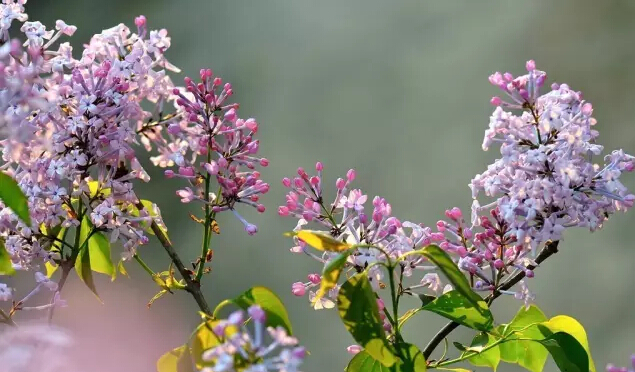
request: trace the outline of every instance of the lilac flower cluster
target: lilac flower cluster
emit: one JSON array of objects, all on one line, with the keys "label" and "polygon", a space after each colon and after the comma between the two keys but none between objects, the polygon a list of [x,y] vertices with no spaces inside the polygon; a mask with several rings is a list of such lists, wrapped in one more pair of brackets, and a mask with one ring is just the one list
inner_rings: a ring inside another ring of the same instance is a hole
[{"label": "lilac flower cluster", "polygon": [[[1,75],[6,77],[1,101],[4,131],[9,134],[0,144],[3,162],[2,170],[13,177],[27,196],[32,224],[28,226],[9,209],[0,204],[0,234],[12,258],[14,267],[19,270],[41,269],[42,264],[71,256],[61,231],[81,224],[83,219],[95,231],[109,234],[111,242],[120,241],[125,249],[124,258],[131,257],[138,246],[147,242],[144,230],[154,217],[161,224],[159,211],[139,211],[135,205],[139,201],[132,188],[132,180],[148,181],[149,177],[135,155],[136,126],[152,115],[140,106],[144,100],[161,106],[168,98],[173,88],[164,68],[176,69],[162,55],[171,42],[164,32],[147,31],[145,17],[136,18],[137,33],[133,33],[122,24],[95,35],[84,48],[81,59],[74,59],[69,43],[61,43],[55,51],[52,46],[63,35],[72,35],[76,28],[61,21],[56,22],[56,33],[38,22],[25,22],[20,30],[24,33],[26,50],[20,49],[20,42],[4,40],[5,55]],[[0,6],[0,14],[14,14],[13,19],[25,20],[14,15],[25,1],[19,3],[5,2]],[[8,29],[3,29],[3,37],[8,38]]]},{"label": "lilac flower cluster", "polygon": [[[486,172],[475,177],[470,184],[475,198],[483,191],[488,196],[498,198],[483,206],[475,199],[472,206],[471,220],[467,224],[459,207],[445,211],[447,219],[437,222],[435,230],[422,224],[399,220],[393,216],[390,204],[377,195],[372,201],[372,210],[366,207],[368,197],[361,191],[350,186],[355,177],[354,170],[336,181],[336,196],[331,204],[326,203],[323,196],[322,163],[316,163],[316,175],[310,176],[301,168],[293,179],[285,178],[282,182],[289,190],[285,205],[279,208],[279,214],[299,219],[295,231],[302,230],[310,222],[316,223],[330,236],[358,247],[348,259],[347,270],[358,273],[377,261],[398,260],[404,277],[411,277],[414,272],[422,272],[419,283],[404,288],[405,294],[417,289],[425,289],[437,296],[452,288],[444,284],[435,269],[422,255],[408,253],[432,244],[438,245],[448,253],[468,276],[474,291],[492,292],[496,290],[503,294],[513,295],[527,306],[535,297],[523,279],[515,290],[502,290],[498,287],[508,277],[522,271],[527,279],[533,277],[535,250],[543,242],[560,240],[565,227],[583,226],[594,230],[615,211],[630,208],[635,198],[618,180],[621,173],[635,168],[632,156],[616,151],[606,157],[607,164],[602,167],[589,161],[589,154],[600,154],[602,147],[593,142],[598,133],[590,128],[595,122],[590,104],[582,100],[580,92],[572,92],[566,84],[552,86],[552,91],[544,95],[538,93],[547,77],[531,61],[527,63],[528,75],[515,78],[509,74],[496,73],[489,79],[509,95],[511,103],[495,97],[492,101],[497,106],[485,136],[484,148],[495,142],[501,143],[502,158],[495,161]],[[339,288],[335,287],[323,298],[315,301],[315,289],[320,283],[320,274],[310,274],[307,280],[292,284],[292,292],[299,297],[308,294],[316,309],[333,308]],[[325,266],[338,254],[331,252],[315,253],[302,241],[295,237],[296,245],[290,251],[309,255]],[[376,264],[369,270],[372,285],[376,291],[384,287],[382,270]],[[505,112],[503,108],[524,110],[520,116]]]},{"label": "lilac flower cluster", "polygon": [[[185,88],[174,88],[173,92],[177,97],[176,102],[177,110],[164,130],[164,126],[144,126],[139,129],[143,136],[142,141],[149,151],[155,145],[160,154],[151,158],[154,164],[161,167],[177,167],[176,171],[169,169],[165,171],[165,177],[170,178],[178,177],[188,181],[189,186],[176,192],[183,203],[200,202],[207,206],[214,214],[223,211],[231,211],[243,224],[246,231],[251,235],[257,233],[257,226],[246,221],[235,209],[236,202],[252,206],[260,213],[265,211],[265,206],[259,203],[260,195],[268,192],[270,186],[260,179],[260,173],[254,169],[259,165],[265,167],[270,162],[265,158],[256,157],[259,147],[259,141],[254,137],[258,130],[258,124],[254,118],[244,119],[238,117],[239,104],[226,102],[233,94],[232,84],[222,82],[221,78],[212,76],[212,70],[204,69],[200,71],[201,82],[197,84],[190,78],[185,78]],[[214,178],[219,186],[217,194],[210,192],[210,180]]]},{"label": "lilac flower cluster", "polygon": [[[604,157],[605,164],[601,165],[592,162],[592,156],[601,154],[603,147],[595,142],[599,132],[591,128],[597,123],[592,116],[592,105],[584,100],[581,93],[574,91],[566,84],[552,84],[550,92],[540,95],[540,88],[545,84],[546,74],[536,69],[533,60],[526,65],[528,74],[518,77],[497,72],[490,77],[490,82],[500,88],[510,100],[504,101],[498,97],[492,98],[492,103],[497,106],[490,120],[489,129],[485,132],[484,149],[495,143],[499,143],[502,157],[489,166],[487,171],[476,176],[470,184],[475,202],[473,208],[476,215],[482,208],[476,199],[482,191],[486,196],[498,198],[494,203],[499,209],[503,218],[510,225],[510,231],[520,243],[531,245],[533,251],[540,244],[550,240],[560,240],[565,228],[576,226],[588,228],[592,231],[600,227],[609,216],[619,210],[625,210],[633,206],[635,198],[620,181],[621,173],[635,170],[634,157],[619,149]],[[515,114],[507,110],[520,110],[521,114]]]},{"label": "lilac flower cluster", "polygon": [[[31,222],[30,227],[0,201],[0,234],[16,270],[42,270],[45,263],[55,265],[75,258],[78,247],[65,241],[70,229],[90,229],[85,233],[105,235],[112,243],[119,242],[124,248],[122,259],[127,260],[135,255],[138,247],[148,242],[147,229],[153,221],[165,230],[160,211],[156,205],[141,202],[134,189],[134,181],[148,182],[150,178],[137,156],[136,146],[141,143],[147,151],[158,150],[158,155],[150,158],[159,167],[177,167],[176,171],[166,169],[165,176],[187,179],[190,186],[176,192],[183,202],[200,201],[209,209],[206,218],[213,218],[218,212],[232,211],[251,235],[258,229],[236,212],[237,202],[252,206],[260,213],[266,209],[258,200],[269,188],[254,168],[268,165],[268,159],[256,157],[260,142],[255,137],[259,126],[254,119],[240,119],[237,114],[239,104],[227,102],[233,93],[231,85],[212,75],[211,70],[201,70],[201,82],[197,84],[187,77],[184,87],[174,87],[167,71],[180,72],[164,56],[172,41],[165,30],[149,30],[145,16],[135,18],[136,33],[122,23],[93,36],[83,49],[79,60],[74,58],[70,44],[65,42],[54,47],[61,36],[71,36],[77,29],[60,20],[56,22],[56,31],[48,30],[39,22],[28,22],[22,1],[3,1],[0,5],[0,125],[2,160],[0,170],[14,178],[28,199]],[[9,29],[13,20],[24,22],[20,29],[24,42],[10,38]],[[0,283],[0,300],[10,300],[12,289]],[[217,194],[210,192],[212,178],[220,186]]]},{"label": "lilac flower cluster", "polygon": [[[291,372],[299,372],[298,368],[302,363],[307,354],[304,347],[298,346],[298,340],[294,337],[288,335],[284,328],[265,327],[266,314],[260,306],[253,305],[246,312],[250,318],[253,325],[253,331],[248,330],[244,311],[236,311],[213,327],[213,331],[219,340],[219,345],[205,351],[202,356],[203,360],[213,363],[213,367],[204,367],[202,372],[233,372],[237,371],[256,372],[278,371]],[[265,341],[268,333],[271,342]]]}]

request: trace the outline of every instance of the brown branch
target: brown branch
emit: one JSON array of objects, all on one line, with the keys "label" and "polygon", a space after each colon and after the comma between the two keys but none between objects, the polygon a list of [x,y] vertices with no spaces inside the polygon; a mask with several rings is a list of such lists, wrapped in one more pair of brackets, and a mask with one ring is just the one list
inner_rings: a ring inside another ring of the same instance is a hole
[{"label": "brown branch", "polygon": [[[199,309],[207,315],[212,316],[212,312],[201,291],[200,287],[200,283],[192,279],[190,272],[185,267],[182,261],[170,241],[155,221],[153,219],[151,226],[152,230],[167,253],[186,283],[186,291],[190,293],[198,305]],[[143,203],[139,202],[135,205],[140,211],[144,209]]]},{"label": "brown branch", "polygon": [[[426,360],[427,360],[439,344],[452,332],[461,324],[454,322],[449,322],[438,332],[428,344],[423,351],[423,354]],[[497,288],[494,291],[494,292],[485,299],[488,304],[490,304],[501,295],[501,290],[508,290],[525,277],[525,272],[521,271],[510,278]],[[552,255],[558,252],[558,247],[559,241],[548,242],[538,255],[535,260],[538,265]],[[532,270],[537,267],[533,265],[529,265],[528,268]]]}]

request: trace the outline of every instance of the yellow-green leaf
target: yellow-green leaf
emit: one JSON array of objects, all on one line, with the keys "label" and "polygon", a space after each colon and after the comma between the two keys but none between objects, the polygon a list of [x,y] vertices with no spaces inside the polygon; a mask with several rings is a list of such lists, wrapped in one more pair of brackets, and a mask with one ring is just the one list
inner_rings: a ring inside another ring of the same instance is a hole
[{"label": "yellow-green leaf", "polygon": [[[497,368],[501,359],[500,348],[498,347],[493,347],[483,352],[479,351],[479,354],[475,355],[468,359],[469,362],[475,366],[488,367],[495,371]],[[473,340],[470,346],[469,350],[475,350],[475,348],[481,348],[481,350],[496,342],[496,339],[486,333],[479,333]],[[461,355],[466,355],[466,353],[470,353],[470,351],[466,351]]]},{"label": "yellow-green leaf", "polygon": [[50,262],[46,262],[45,264],[46,272],[46,277],[50,279],[55,272],[56,272],[59,267],[59,265],[54,265],[54,264]]},{"label": "yellow-green leaf", "polygon": [[589,349],[589,345],[586,333],[583,326],[575,319],[564,315],[560,315],[550,319],[550,320],[541,324],[553,332],[564,332],[574,337],[586,351],[589,361],[589,368],[591,372],[597,372]]},{"label": "yellow-green leaf", "polygon": [[15,269],[13,267],[11,258],[4,245],[4,241],[0,240],[0,275],[12,275],[15,273]]},{"label": "yellow-green leaf", "polygon": [[481,305],[485,310],[476,307],[471,303],[467,297],[457,290],[453,290],[445,293],[433,301],[423,307],[424,310],[434,312],[456,322],[471,328],[482,331],[489,331],[492,327],[493,321],[493,317],[485,302]]},{"label": "yellow-green leaf", "polygon": [[364,351],[385,366],[389,367],[393,365],[397,362],[397,358],[391,349],[393,347],[387,342],[383,326],[383,322],[380,317],[376,296],[373,291],[366,273],[362,272],[348,279],[341,287],[338,294],[338,310],[340,317],[348,331],[359,344],[364,347]]},{"label": "yellow-green leaf", "polygon": [[342,252],[352,247],[346,243],[337,240],[330,236],[324,234],[320,232],[306,230],[302,230],[297,233],[297,237],[305,242],[309,245],[321,251],[338,252]]},{"label": "yellow-green leaf", "polygon": [[31,221],[28,208],[28,200],[27,198],[20,188],[17,182],[10,176],[3,172],[0,172],[0,199],[6,207],[10,208],[28,227],[31,227]]},{"label": "yellow-green leaf", "polygon": [[345,267],[348,257],[351,253],[351,251],[346,251],[338,255],[332,260],[324,267],[321,280],[320,287],[315,296],[313,300],[313,306],[316,303],[327,294],[329,290],[333,289],[336,286],[340,276]]},{"label": "yellow-green leaf", "polygon": [[183,345],[178,347],[161,356],[157,362],[157,372],[194,372],[194,368],[192,367],[191,358],[188,345]]}]

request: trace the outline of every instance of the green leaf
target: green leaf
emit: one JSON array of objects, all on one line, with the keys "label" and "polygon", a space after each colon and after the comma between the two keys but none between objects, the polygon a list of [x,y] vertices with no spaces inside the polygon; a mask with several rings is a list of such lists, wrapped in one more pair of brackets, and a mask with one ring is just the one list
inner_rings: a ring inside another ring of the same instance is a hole
[{"label": "green leaf", "polygon": [[589,349],[589,345],[586,333],[582,325],[576,319],[564,315],[560,315],[550,319],[548,322],[543,322],[542,325],[548,328],[552,332],[564,332],[574,337],[584,349],[588,356],[589,370],[592,372],[597,372]]},{"label": "green leaf", "polygon": [[10,208],[28,227],[31,227],[31,221],[28,208],[28,199],[22,191],[16,181],[10,176],[3,172],[0,172],[0,199],[6,207]]},{"label": "green leaf", "polygon": [[157,372],[195,372],[191,362],[191,357],[188,345],[183,345],[177,348],[176,348],[161,356],[157,362]]},{"label": "green leaf", "polygon": [[430,303],[423,307],[424,310],[433,312],[445,317],[458,323],[477,330],[484,331],[492,330],[493,317],[485,302],[480,305],[486,309],[486,311],[481,311],[474,306],[470,300],[457,290],[453,290],[442,295]]},{"label": "green leaf", "polygon": [[561,332],[552,333],[546,326],[538,325],[539,330],[547,337],[544,340],[537,341],[548,350],[561,372],[589,372],[589,359],[587,353],[582,345],[571,335],[567,333]]},{"label": "green leaf", "polygon": [[[93,227],[87,216],[83,217],[80,227],[80,233],[79,242],[81,243],[79,252],[75,264],[75,269],[79,277],[85,284],[97,297],[99,301],[103,303],[98,294],[93,279],[92,272],[93,270],[91,266],[93,261],[91,258],[91,253],[97,248],[90,249],[90,240],[94,235],[90,236]],[[98,252],[96,252],[97,257],[96,257],[95,261],[100,261],[102,258]],[[103,264],[99,264],[102,266],[103,269]]]},{"label": "green leaf", "polygon": [[93,271],[107,275],[111,277],[117,273],[111,259],[110,241],[102,233],[96,232],[88,239],[88,249],[90,253],[90,265]]},{"label": "green leaf", "polygon": [[352,253],[352,249],[339,254],[326,265],[323,270],[320,286],[313,300],[313,305],[328,293],[328,291],[332,289],[336,286],[340,276],[345,267],[348,257]]},{"label": "green leaf", "polygon": [[266,326],[276,327],[281,326],[286,329],[287,333],[291,336],[292,332],[292,328],[286,308],[278,296],[266,287],[257,286],[248,290],[232,301],[234,303],[246,311],[251,305],[258,305],[266,312]]},{"label": "green leaf", "polygon": [[354,339],[361,345],[368,354],[385,366],[391,367],[397,361],[396,357],[390,349],[390,345],[387,341],[383,327],[383,323],[380,317],[376,298],[369,281],[366,273],[362,272],[350,278],[341,286],[338,296],[338,311],[345,326]]},{"label": "green leaf", "polygon": [[[479,333],[473,340],[469,348],[469,349],[480,353],[468,359],[469,362],[475,366],[488,367],[495,371],[497,368],[501,359],[499,347],[494,347],[481,353],[481,350],[496,342],[496,339],[486,333]],[[465,352],[462,356],[466,354]]]},{"label": "green leaf", "polygon": [[404,344],[399,347],[403,350],[404,358],[400,359],[393,365],[389,367],[383,365],[364,350],[355,355],[355,356],[349,363],[346,369],[346,372],[424,372],[427,368],[427,364],[421,352],[416,346],[409,344]]},{"label": "green leaf", "polygon": [[453,285],[455,290],[462,294],[480,313],[487,317],[487,313],[491,318],[491,313],[482,298],[472,290],[469,283],[464,275],[446,252],[439,247],[431,244],[422,250],[422,255],[424,256],[439,268]]},{"label": "green leaf", "polygon": [[297,237],[305,242],[309,245],[321,251],[338,252],[342,252],[352,247],[349,244],[339,241],[330,236],[324,234],[320,232],[306,230],[302,230],[296,233]]},{"label": "green leaf", "polygon": [[[516,363],[532,372],[541,372],[548,356],[548,351],[538,343],[528,340],[514,340],[503,343],[499,345],[501,360],[510,363]],[[515,332],[515,337],[539,340],[545,338],[535,324],[546,321],[546,317],[538,307],[531,305],[529,309],[521,308],[514,318],[508,325],[497,327],[497,330],[505,337],[510,335]]]},{"label": "green leaf", "polygon": [[15,274],[15,270],[13,267],[11,258],[4,244],[4,241],[0,240],[0,275],[11,275]]}]

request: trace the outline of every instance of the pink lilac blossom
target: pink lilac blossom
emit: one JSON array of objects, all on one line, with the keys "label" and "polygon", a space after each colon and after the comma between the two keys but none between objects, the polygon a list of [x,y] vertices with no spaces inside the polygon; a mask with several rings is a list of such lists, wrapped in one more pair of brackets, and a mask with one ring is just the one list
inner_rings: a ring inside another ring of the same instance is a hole
[{"label": "pink lilac blossom", "polygon": [[[122,24],[98,33],[85,45],[80,59],[74,59],[69,43],[61,43],[56,50],[51,47],[61,36],[74,34],[76,28],[61,21],[56,22],[56,31],[48,31],[40,22],[25,22],[20,29],[26,38],[23,51],[19,42],[6,40],[0,48],[0,111],[0,128],[6,136],[0,143],[3,163],[0,169],[15,179],[27,197],[32,224],[28,226],[0,202],[0,233],[16,270],[41,270],[46,262],[53,264],[63,257],[70,258],[70,252],[57,236],[69,228],[85,224],[95,231],[108,236],[111,242],[119,242],[124,246],[123,259],[130,259],[139,246],[149,241],[145,231],[152,220],[163,226],[158,208],[153,206],[153,214],[135,207],[139,201],[133,189],[133,180],[148,181],[149,177],[137,158],[134,147],[138,142],[136,128],[146,121],[151,121],[154,114],[143,109],[142,102],[154,103],[156,112],[170,99],[174,88],[164,69],[176,69],[165,60],[164,53],[170,42],[166,32],[148,34],[144,16],[136,19],[137,34]],[[0,7],[0,14],[15,12],[16,3],[5,1]],[[10,298],[10,291],[2,290],[1,300]]]},{"label": "pink lilac blossom", "polygon": [[[535,64],[531,61],[527,63],[528,74],[515,79],[510,73],[492,75],[489,80],[504,91],[511,102],[495,97],[491,102],[497,106],[485,136],[484,149],[494,143],[500,143],[502,157],[489,166],[487,171],[475,177],[470,184],[474,199],[470,221],[466,222],[460,208],[446,210],[446,220],[437,221],[436,231],[421,224],[400,220],[393,216],[390,204],[378,196],[372,200],[372,209],[367,207],[368,197],[360,190],[350,188],[356,173],[352,170],[335,182],[336,194],[333,203],[326,203],[323,194],[322,163],[316,163],[316,175],[311,176],[300,167],[295,178],[284,178],[282,184],[291,190],[286,194],[286,204],[278,208],[279,215],[299,219],[294,231],[304,229],[311,222],[320,226],[326,234],[352,245],[360,245],[348,259],[346,271],[359,272],[375,262],[399,258],[404,277],[411,277],[415,271],[424,273],[419,283],[405,288],[406,293],[420,288],[438,296],[452,288],[443,284],[433,265],[420,255],[400,256],[434,243],[447,252],[468,276],[474,291],[493,292],[505,278],[522,271],[528,279],[534,278],[535,250],[541,244],[562,239],[564,228],[580,226],[595,230],[614,212],[631,208],[635,198],[619,180],[621,173],[635,170],[634,157],[618,150],[605,157],[606,165],[591,164],[590,156],[600,154],[602,147],[594,142],[599,133],[591,128],[595,124],[590,103],[583,101],[580,93],[572,91],[566,84],[552,86],[552,91],[541,96],[539,91],[546,78],[545,73],[535,69]],[[318,254],[296,237],[291,252],[307,254],[325,266],[338,254],[331,252]],[[312,273],[306,282],[295,282],[292,287],[293,294],[314,300],[319,282]],[[498,291],[523,301],[527,307],[535,297],[523,279],[516,289]],[[337,285],[322,299],[314,303],[315,309],[332,308],[338,291]],[[383,274],[378,266],[373,266],[369,273],[374,290],[381,290]],[[480,193],[497,198],[482,207],[476,198]],[[520,116],[507,112],[503,108],[524,110]]]},{"label": "pink lilac blossom", "polygon": [[[150,158],[155,165],[161,167],[176,167],[165,171],[166,178],[180,178],[188,182],[188,186],[175,192],[183,203],[197,202],[207,206],[214,213],[229,211],[243,224],[246,232],[251,235],[257,232],[257,226],[249,222],[237,212],[236,207],[240,203],[252,207],[262,214],[266,209],[259,201],[261,195],[268,192],[270,186],[260,179],[260,172],[254,169],[258,166],[267,167],[269,160],[257,156],[260,141],[254,138],[258,130],[258,124],[253,118],[243,119],[238,117],[239,104],[228,102],[233,93],[231,84],[223,82],[221,78],[213,76],[211,70],[203,68],[200,72],[200,83],[195,83],[191,78],[185,78],[185,88],[173,88],[173,93],[176,97],[176,114],[163,126],[140,126],[137,131],[142,135],[142,142],[149,151],[155,147],[159,155]],[[210,182],[213,178],[218,185],[218,194],[210,192]]]},{"label": "pink lilac blossom", "polygon": [[[245,312],[241,310],[233,313],[226,319],[222,320],[213,327],[213,331],[220,341],[219,345],[203,352],[202,359],[214,363],[213,367],[205,367],[201,372],[233,372],[237,371],[260,372],[274,371],[297,372],[307,354],[304,347],[298,346],[298,340],[294,337],[288,335],[283,327],[265,327],[266,314],[263,309],[254,304]],[[248,323],[253,324],[253,330],[249,330],[246,322],[246,315],[252,320]]]}]

